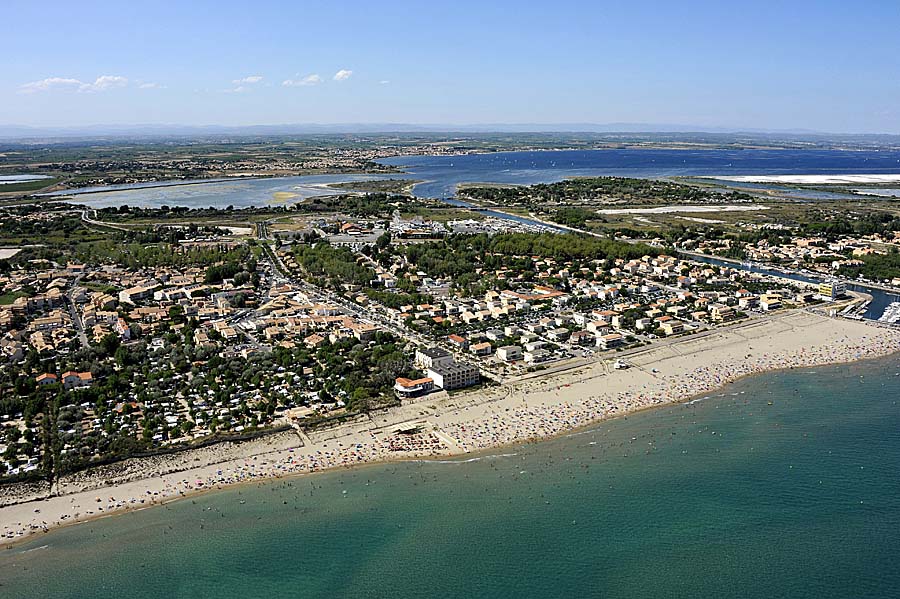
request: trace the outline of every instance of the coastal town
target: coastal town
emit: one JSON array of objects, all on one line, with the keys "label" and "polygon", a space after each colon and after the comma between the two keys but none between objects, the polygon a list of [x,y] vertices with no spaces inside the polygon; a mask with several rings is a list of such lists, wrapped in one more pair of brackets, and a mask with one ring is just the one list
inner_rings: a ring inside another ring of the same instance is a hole
[{"label": "coastal town", "polygon": [[[369,417],[392,407],[425,404],[457,396],[463,390],[482,394],[522,381],[604,364],[623,372],[632,366],[629,355],[709,335],[742,323],[764,323],[784,313],[853,314],[867,299],[833,278],[819,284],[802,283],[771,272],[751,272],[726,263],[709,265],[650,240],[649,244],[562,233],[547,226],[481,216],[441,221],[398,213],[358,217],[338,213],[256,219],[246,227],[147,225],[125,227],[108,211],[91,217],[81,210],[52,205],[45,209],[11,209],[7,234],[31,225],[63,231],[66,239],[80,238],[77,250],[21,247],[1,261],[0,352],[4,365],[0,388],[0,476],[20,481],[52,481],[91,466],[163,449],[200,447],[210,442],[249,440],[291,429],[301,435]],[[817,265],[834,252],[872,247],[845,240],[839,248],[818,239],[796,239],[792,246],[746,248],[749,259],[767,259],[764,249]],[[444,440],[417,426],[413,436],[397,435],[389,451],[401,453],[429,447],[471,446],[471,442]],[[727,254],[727,240],[680,244],[680,248],[712,254]]]},{"label": "coastal town", "polygon": [[900,15],[898,2],[295,2],[80,2],[11,0],[3,3],[5,64],[0,78],[0,599],[492,598],[701,598],[880,599],[898,596],[900,534],[900,111],[897,107]]}]

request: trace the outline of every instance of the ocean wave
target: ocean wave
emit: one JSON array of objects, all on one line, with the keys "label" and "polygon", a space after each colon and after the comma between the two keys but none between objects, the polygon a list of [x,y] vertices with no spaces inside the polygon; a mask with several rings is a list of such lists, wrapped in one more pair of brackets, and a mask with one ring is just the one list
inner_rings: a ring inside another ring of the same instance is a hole
[{"label": "ocean wave", "polygon": [[464,464],[494,459],[513,457],[520,455],[517,453],[509,453],[507,454],[493,454],[463,459],[432,460],[426,459],[420,459],[404,460],[405,462],[412,463],[445,464]]}]

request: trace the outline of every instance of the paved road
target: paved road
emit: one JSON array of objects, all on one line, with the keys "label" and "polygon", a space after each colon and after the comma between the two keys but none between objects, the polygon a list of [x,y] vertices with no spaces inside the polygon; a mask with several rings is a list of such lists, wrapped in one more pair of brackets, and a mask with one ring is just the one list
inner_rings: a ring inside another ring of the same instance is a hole
[{"label": "paved road", "polygon": [[81,219],[84,223],[95,226],[114,229],[126,232],[132,230],[127,227],[99,221],[90,216],[90,212],[95,212],[91,210],[85,209],[81,211]]},{"label": "paved road", "polygon": [[66,294],[66,301],[70,314],[72,320],[76,329],[82,347],[85,348],[89,347],[89,342],[84,329],[83,322],[79,314],[72,296],[82,277],[80,275],[73,281],[71,289]]},{"label": "paved road", "polygon": [[410,329],[404,324],[393,320],[369,307],[360,305],[350,301],[335,293],[313,285],[304,280],[292,275],[278,255],[266,242],[263,246],[265,254],[273,265],[276,271],[280,273],[283,279],[297,287],[313,301],[332,304],[338,306],[348,314],[380,326],[384,329],[419,346],[426,347],[438,346],[450,352],[458,362],[472,364],[479,368],[483,375],[502,383],[502,377],[497,373],[487,369],[471,356],[458,350],[444,342],[428,338]]}]

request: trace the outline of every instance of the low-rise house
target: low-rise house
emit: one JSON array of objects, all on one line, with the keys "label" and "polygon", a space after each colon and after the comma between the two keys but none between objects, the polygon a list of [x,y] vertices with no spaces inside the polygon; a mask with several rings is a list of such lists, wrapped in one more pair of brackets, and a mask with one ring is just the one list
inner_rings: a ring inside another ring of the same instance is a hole
[{"label": "low-rise house", "polygon": [[504,338],[504,332],[499,329],[488,329],[485,333],[485,337],[493,341],[498,341]]},{"label": "low-rise house", "polygon": [[603,320],[595,320],[588,323],[586,327],[587,331],[600,335],[607,334],[609,333],[611,329],[610,325],[607,321]]},{"label": "low-rise house", "polygon": [[652,330],[654,327],[654,322],[652,318],[642,318],[635,320],[635,328],[638,330]]},{"label": "low-rise house", "polygon": [[528,331],[535,334],[539,334],[544,331],[544,327],[542,324],[533,322],[534,323],[528,323],[524,326]]},{"label": "low-rise house", "polygon": [[523,356],[526,363],[532,364],[541,363],[549,360],[553,357],[550,351],[543,349],[535,349],[533,350],[524,352]]},{"label": "low-rise house", "polygon": [[347,327],[351,330],[354,337],[361,341],[367,341],[372,339],[378,330],[378,327],[370,323],[354,322]]},{"label": "low-rise house", "polygon": [[453,346],[461,350],[465,350],[468,348],[469,344],[468,340],[461,336],[456,334],[452,334],[447,337],[448,342]]},{"label": "low-rise house", "polygon": [[526,352],[530,352],[540,348],[544,348],[547,344],[543,341],[537,340],[523,344],[524,349]]},{"label": "low-rise house", "polygon": [[490,342],[482,342],[480,343],[472,344],[469,349],[474,354],[479,356],[483,356],[490,355],[492,351],[492,346]]},{"label": "low-rise house", "polygon": [[569,341],[574,344],[581,345],[589,345],[594,343],[595,337],[593,333],[589,331],[584,330],[582,331],[577,331],[571,334]]},{"label": "low-rise house", "polygon": [[116,322],[113,327],[114,330],[122,339],[127,340],[131,337],[130,329],[126,321],[120,318]]},{"label": "low-rise house", "polygon": [[325,342],[325,338],[317,333],[314,333],[304,338],[304,343],[307,347],[312,348],[317,348]]},{"label": "low-rise house", "polygon": [[624,338],[621,334],[615,333],[611,333],[609,334],[597,337],[597,347],[606,350],[621,346],[624,342]]},{"label": "low-rise house", "polygon": [[712,320],[718,322],[726,321],[735,318],[736,314],[732,307],[721,304],[711,304],[709,307],[709,313]]},{"label": "low-rise house", "polygon": [[54,374],[48,373],[44,373],[35,377],[35,381],[39,387],[55,384],[58,382],[58,377]]},{"label": "low-rise house", "polygon": [[678,334],[684,332],[684,322],[677,320],[673,319],[667,321],[660,324],[660,327],[667,336]]},{"label": "low-rise house", "polygon": [[739,308],[744,309],[752,309],[758,306],[759,302],[759,298],[756,296],[750,295],[741,297],[738,301]]},{"label": "low-rise house", "polygon": [[779,309],[783,306],[780,298],[768,296],[764,296],[759,302],[760,308],[764,311],[771,311]]},{"label": "low-rise house", "polygon": [[513,345],[511,346],[506,346],[498,348],[496,353],[499,358],[504,361],[509,362],[522,359],[523,355],[522,348],[519,346]]},{"label": "low-rise house", "polygon": [[551,340],[556,341],[563,341],[569,338],[570,334],[569,330],[565,328],[557,328],[548,332],[547,335]]},{"label": "low-rise house", "polygon": [[402,399],[408,399],[422,396],[430,392],[434,389],[434,383],[433,379],[429,377],[425,377],[413,380],[401,377],[395,380],[394,390],[398,397]]},{"label": "low-rise house", "polygon": [[24,357],[24,347],[20,342],[6,339],[2,339],[0,342],[0,354],[6,362],[20,362]]},{"label": "low-rise house", "polygon": [[91,372],[82,372],[68,371],[62,374],[62,383],[65,389],[70,389],[88,387],[92,384],[93,380]]},{"label": "low-rise house", "polygon": [[125,289],[119,292],[119,302],[124,303],[134,304],[140,301],[149,298],[153,296],[153,292],[160,288],[158,285],[147,285],[145,286],[137,286]]}]

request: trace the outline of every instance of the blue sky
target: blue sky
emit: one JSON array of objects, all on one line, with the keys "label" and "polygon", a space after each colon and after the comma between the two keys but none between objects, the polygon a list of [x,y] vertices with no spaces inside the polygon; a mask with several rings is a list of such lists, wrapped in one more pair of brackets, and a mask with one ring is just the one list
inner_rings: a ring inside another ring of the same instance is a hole
[{"label": "blue sky", "polygon": [[349,2],[265,1],[122,2],[6,0],[1,7],[4,57],[0,71],[0,123],[40,126],[153,123],[246,125],[250,124],[380,122],[467,124],[504,123],[642,122],[845,132],[900,132],[900,4],[897,0],[753,2],[704,1],[486,2]]}]

